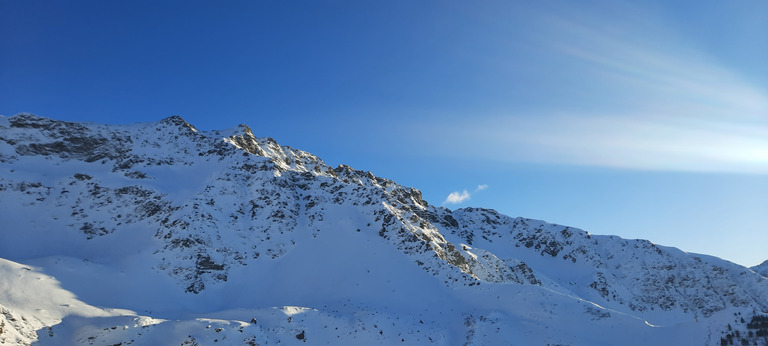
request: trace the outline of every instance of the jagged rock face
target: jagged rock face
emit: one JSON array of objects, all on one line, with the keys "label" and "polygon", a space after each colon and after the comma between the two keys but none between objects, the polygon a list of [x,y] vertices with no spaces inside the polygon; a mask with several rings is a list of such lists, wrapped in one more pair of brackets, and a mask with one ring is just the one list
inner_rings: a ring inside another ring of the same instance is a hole
[{"label": "jagged rock face", "polygon": [[[39,248],[40,254],[90,257],[107,256],[97,249],[111,243],[110,249],[130,256],[137,252],[151,254],[155,268],[178,281],[179,290],[193,295],[226,285],[233,273],[279,260],[325,232],[358,232],[377,236],[448,288],[494,285],[540,286],[567,296],[579,297],[616,311],[652,316],[675,310],[694,317],[707,317],[734,306],[768,311],[768,279],[750,270],[716,258],[692,255],[644,241],[592,235],[578,229],[524,218],[512,218],[487,209],[467,208],[453,211],[426,203],[418,190],[343,165],[332,169],[314,155],[276,143],[272,138],[257,138],[247,125],[224,131],[200,132],[177,115],[155,123],[115,126],[63,122],[26,114],[0,119],[0,163],[12,168],[0,175],[1,203],[21,203],[27,215],[8,216],[7,227],[25,230],[25,238],[42,237],[53,239]],[[0,253],[16,258],[35,257],[16,248],[23,240],[7,232],[0,232]],[[60,220],[58,229],[52,230],[29,221],[35,218]],[[57,240],[81,244],[77,249],[57,247]],[[592,307],[595,318],[610,316],[606,311]],[[751,269],[765,276],[765,264]],[[467,323],[486,323],[481,318]]]},{"label": "jagged rock face", "polygon": [[[448,227],[448,231],[461,237],[468,243],[472,242],[500,256],[507,254],[533,264],[541,260],[558,263],[558,267],[575,268],[589,276],[585,286],[575,288],[578,294],[611,307],[626,306],[635,311],[680,309],[698,315],[708,316],[729,306],[768,306],[765,294],[753,295],[754,286],[743,284],[743,278],[747,277],[765,287],[765,283],[749,274],[747,269],[724,261],[713,261],[702,256],[689,255],[675,249],[658,246],[646,240],[628,240],[613,236],[595,236],[574,228],[550,224],[539,221],[520,218],[511,218],[486,209],[467,208],[458,210],[452,213],[459,225]],[[534,272],[546,276],[559,275],[542,268],[538,270],[534,266]]]}]

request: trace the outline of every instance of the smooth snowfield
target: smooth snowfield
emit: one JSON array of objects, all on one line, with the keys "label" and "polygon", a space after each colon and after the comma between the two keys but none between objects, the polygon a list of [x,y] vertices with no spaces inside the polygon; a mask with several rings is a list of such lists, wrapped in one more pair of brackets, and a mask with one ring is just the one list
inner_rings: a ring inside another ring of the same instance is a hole
[{"label": "smooth snowfield", "polygon": [[[158,299],[148,283],[146,289],[132,285],[129,278],[107,285],[90,285],[110,292],[110,299],[94,290],[79,288],[85,300],[91,294],[98,301],[111,300],[121,305],[146,298],[145,308],[153,301],[155,310],[138,314],[125,310],[103,310],[78,301],[71,292],[62,289],[56,279],[14,262],[2,261],[3,277],[18,277],[3,285],[2,296],[8,307],[31,322],[28,329],[38,331],[40,344],[111,344],[133,340],[139,344],[167,344],[191,341],[206,343],[217,341],[238,344],[252,340],[260,344],[282,343],[299,344],[303,341],[295,337],[301,333],[311,343],[344,344],[392,344],[406,340],[410,343],[431,343],[449,345],[466,342],[483,344],[516,339],[520,344],[557,343],[609,344],[616,340],[628,340],[629,335],[640,345],[673,340],[702,341],[700,331],[693,326],[670,328],[652,328],[640,319],[604,310],[588,302],[561,295],[536,286],[508,285],[492,285],[448,291],[409,264],[389,266],[386,270],[404,269],[404,276],[374,270],[370,280],[360,273],[359,280],[345,280],[334,284],[333,278],[343,277],[350,266],[332,266],[344,260],[344,255],[330,255],[315,265],[311,263],[281,264],[279,270],[297,276],[294,280],[265,276],[278,285],[264,291],[255,279],[251,288],[245,283],[233,282],[234,292],[223,289],[204,295],[185,295],[174,300]],[[77,282],[79,278],[98,278],[105,281],[120,280],[117,276],[102,276],[104,269],[94,264],[84,264],[69,272],[77,277],[65,281]],[[258,307],[279,301],[317,303],[290,307]],[[314,271],[329,275],[331,280],[315,281],[318,274],[302,279],[301,275]],[[372,260],[363,259],[353,264],[361,269],[379,262],[374,255]],[[250,306],[255,308],[218,310],[210,301],[217,301],[223,306]],[[120,296],[134,289],[144,292],[126,300]],[[550,325],[562,325],[556,335],[551,334]],[[15,339],[20,344],[30,341],[32,337]],[[73,264],[62,260],[58,263],[69,268]],[[617,329],[621,331],[611,335],[605,331]],[[169,291],[163,298],[173,298]],[[147,316],[164,316],[159,319]]]}]

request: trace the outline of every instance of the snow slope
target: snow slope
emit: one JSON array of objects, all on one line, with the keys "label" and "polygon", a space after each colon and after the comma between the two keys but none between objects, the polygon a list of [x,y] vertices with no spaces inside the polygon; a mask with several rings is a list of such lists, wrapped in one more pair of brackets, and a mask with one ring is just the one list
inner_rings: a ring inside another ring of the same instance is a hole
[{"label": "snow slope", "polygon": [[81,316],[86,318],[105,317],[131,314],[130,311],[110,309],[103,309],[91,306],[77,299],[73,293],[62,288],[55,278],[40,272],[39,268],[27,266],[0,258],[0,298],[0,326],[3,331],[0,335],[0,344],[27,344],[37,338],[36,331],[59,323],[67,316]]},{"label": "snow slope", "polygon": [[768,277],[768,260],[765,261],[759,265],[749,268],[751,269],[759,274],[760,274],[765,277]]},{"label": "snow slope", "polygon": [[[529,219],[504,216],[492,210],[472,208],[453,210],[429,205],[418,190],[345,166],[331,168],[313,155],[255,136],[245,124],[228,130],[201,132],[179,117],[124,126],[63,122],[27,114],[0,118],[0,256],[9,260],[3,262],[0,327],[0,339],[9,344],[28,344],[36,339],[42,344],[168,344],[172,343],[287,344],[473,344],[719,344],[741,320],[768,310],[768,279],[752,270],[714,257],[691,254],[645,241],[593,235],[578,229]],[[37,289],[25,290],[34,277]]]}]

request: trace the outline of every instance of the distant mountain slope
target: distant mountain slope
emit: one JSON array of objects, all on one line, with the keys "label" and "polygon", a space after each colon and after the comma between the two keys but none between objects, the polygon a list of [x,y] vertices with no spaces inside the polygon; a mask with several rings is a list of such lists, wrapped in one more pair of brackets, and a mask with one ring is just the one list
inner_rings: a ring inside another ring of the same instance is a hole
[{"label": "distant mountain slope", "polygon": [[751,269],[756,272],[760,274],[765,277],[768,277],[768,260],[767,260],[762,263],[761,264],[750,268]]},{"label": "distant mountain slope", "polygon": [[[53,343],[87,334],[106,344],[138,340],[140,331],[156,325],[179,338],[143,338],[143,343],[218,340],[201,318],[214,318],[228,339],[246,332],[255,344],[303,342],[379,343],[412,342],[486,344],[517,338],[523,343],[600,344],[643,344],[673,340],[694,344],[719,343],[733,317],[768,311],[768,279],[751,270],[711,256],[690,254],[646,241],[593,235],[575,228],[501,215],[492,210],[472,208],[453,210],[429,205],[419,191],[347,166],[331,167],[315,156],[254,135],[245,124],[229,130],[201,132],[178,116],[157,122],[120,126],[66,122],[25,114],[0,119],[0,257],[34,265],[89,305],[133,310],[118,317],[101,317],[69,312],[56,319],[33,324],[35,330],[54,325]],[[250,326],[250,314],[273,322],[272,327]],[[9,296],[0,292],[0,305],[13,309]],[[304,324],[300,329],[290,324],[298,317]],[[135,326],[120,330],[110,327],[123,324]],[[16,342],[25,345],[32,336]]]}]

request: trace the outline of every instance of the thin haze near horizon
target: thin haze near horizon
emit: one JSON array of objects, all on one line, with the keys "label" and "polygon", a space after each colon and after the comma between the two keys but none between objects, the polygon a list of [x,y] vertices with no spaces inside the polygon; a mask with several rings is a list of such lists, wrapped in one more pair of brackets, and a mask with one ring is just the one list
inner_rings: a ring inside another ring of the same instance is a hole
[{"label": "thin haze near horizon", "polygon": [[282,144],[306,150],[333,164],[347,164],[419,189],[430,203],[451,208],[471,206],[494,208],[507,215],[529,217],[574,226],[593,233],[645,239],[687,251],[711,254],[749,267],[768,259],[768,63],[768,3],[759,1],[678,3],[662,1],[512,2],[410,1],[364,2],[338,1],[300,2],[203,2],[3,1],[0,10],[0,115],[28,112],[63,120],[114,123],[155,121],[177,113],[200,129],[219,129],[247,123],[257,136],[271,136]]}]

